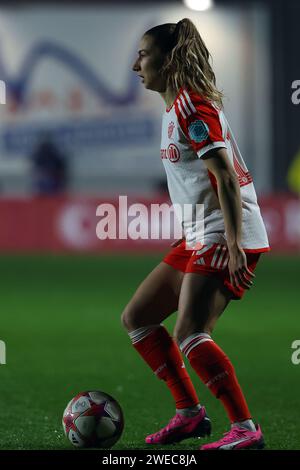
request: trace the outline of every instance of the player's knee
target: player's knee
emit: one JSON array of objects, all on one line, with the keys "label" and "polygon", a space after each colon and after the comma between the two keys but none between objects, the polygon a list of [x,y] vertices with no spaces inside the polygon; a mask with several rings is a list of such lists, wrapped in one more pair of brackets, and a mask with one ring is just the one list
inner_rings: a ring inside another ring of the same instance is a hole
[{"label": "player's knee", "polygon": [[130,305],[127,305],[122,313],[121,318],[121,322],[123,326],[127,331],[131,331],[139,327],[138,322],[138,312],[137,308],[129,304]]},{"label": "player's knee", "polygon": [[213,332],[213,327],[209,326],[205,326],[203,329],[203,333],[205,333],[211,336]]},{"label": "player's knee", "polygon": [[185,339],[186,335],[184,328],[176,326],[173,332],[173,337],[177,344],[180,345],[183,341]]},{"label": "player's knee", "polygon": [[173,337],[177,344],[179,345],[190,336],[197,333],[205,333],[211,335],[211,334],[213,330],[210,325],[200,325],[196,326],[191,324],[185,324],[181,325],[176,325],[173,333]]},{"label": "player's knee", "polygon": [[122,313],[121,316],[121,323],[123,327],[127,330],[131,329],[130,328],[130,317],[129,312],[127,306]]}]

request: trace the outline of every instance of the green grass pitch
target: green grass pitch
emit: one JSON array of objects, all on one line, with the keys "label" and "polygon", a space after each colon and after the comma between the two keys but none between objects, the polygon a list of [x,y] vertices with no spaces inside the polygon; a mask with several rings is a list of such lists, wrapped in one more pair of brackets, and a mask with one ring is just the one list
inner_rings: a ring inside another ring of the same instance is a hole
[{"label": "green grass pitch", "polygon": [[[120,325],[120,313],[139,283],[161,258],[157,256],[105,256],[101,257],[83,256],[15,256],[1,256],[1,318],[0,339],[5,341],[7,350],[7,364],[0,367],[0,396],[1,410],[0,449],[70,449],[71,445],[64,437],[61,424],[62,413],[68,401],[78,392],[91,389],[100,389],[112,395],[120,402],[125,414],[125,431],[114,449],[145,449],[144,437],[167,423],[174,413],[174,405],[165,384],[157,379],[132,348],[127,335]],[[261,424],[268,449],[300,449],[300,424],[299,420],[300,398],[300,365],[293,365],[291,343],[300,338],[299,319],[299,293],[300,259],[265,255],[258,266],[255,285],[242,301],[233,302],[221,318],[214,333],[214,338],[232,359],[254,418]],[[213,425],[212,439],[218,439],[228,428],[226,416],[220,403],[209,392],[187,364],[197,390],[201,403],[205,404]],[[175,449],[197,449],[201,441],[191,439],[177,445]],[[174,316],[164,324],[171,330],[174,323]]]}]

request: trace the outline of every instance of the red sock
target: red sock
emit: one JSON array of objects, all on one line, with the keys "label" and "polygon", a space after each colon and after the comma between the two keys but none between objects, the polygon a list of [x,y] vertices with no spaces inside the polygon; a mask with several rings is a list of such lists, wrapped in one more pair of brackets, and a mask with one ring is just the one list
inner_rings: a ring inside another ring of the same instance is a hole
[{"label": "red sock", "polygon": [[229,359],[226,355],[212,339],[206,334],[197,334],[189,337],[181,344],[181,349],[188,358],[191,365],[201,379],[208,387],[215,396],[221,400],[226,410],[231,422],[237,422],[252,418],[240,386],[237,380],[234,369]]},{"label": "red sock", "polygon": [[[193,406],[199,403],[195,389],[187,372],[178,346],[168,333],[164,327],[160,326],[150,330],[151,332],[136,342],[132,342],[134,347],[159,378],[165,381],[175,401],[177,410]],[[135,331],[129,335],[133,337]]]}]

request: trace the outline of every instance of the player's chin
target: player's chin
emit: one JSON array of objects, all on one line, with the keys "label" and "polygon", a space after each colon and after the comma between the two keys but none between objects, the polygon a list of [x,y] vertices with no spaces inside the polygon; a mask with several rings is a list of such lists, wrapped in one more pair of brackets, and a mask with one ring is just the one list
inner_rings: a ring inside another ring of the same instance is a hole
[{"label": "player's chin", "polygon": [[143,85],[144,83],[144,87],[151,91],[154,91],[159,92],[159,87],[157,87],[152,81],[152,84],[149,80],[148,82],[144,80]]}]

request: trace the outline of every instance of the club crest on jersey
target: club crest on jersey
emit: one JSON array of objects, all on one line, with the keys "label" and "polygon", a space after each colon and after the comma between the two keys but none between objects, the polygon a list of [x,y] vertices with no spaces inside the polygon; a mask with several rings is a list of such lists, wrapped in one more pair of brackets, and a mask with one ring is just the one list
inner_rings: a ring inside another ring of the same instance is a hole
[{"label": "club crest on jersey", "polygon": [[192,140],[199,143],[204,141],[208,138],[209,134],[209,129],[207,125],[204,121],[200,120],[195,120],[197,121],[192,122],[188,128],[189,136],[190,136]]},{"label": "club crest on jersey", "polygon": [[168,138],[170,139],[172,135],[175,125],[173,121],[171,121],[168,126]]}]

